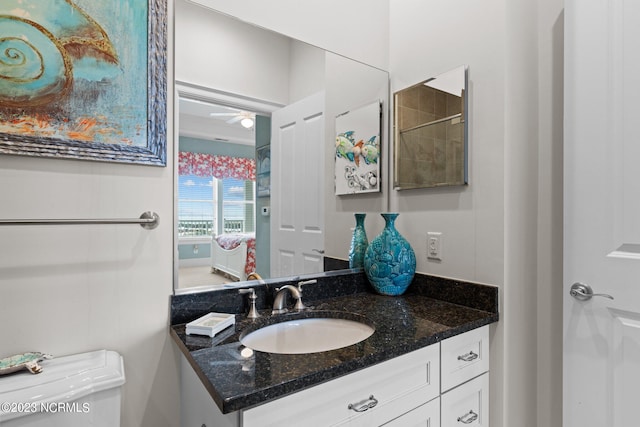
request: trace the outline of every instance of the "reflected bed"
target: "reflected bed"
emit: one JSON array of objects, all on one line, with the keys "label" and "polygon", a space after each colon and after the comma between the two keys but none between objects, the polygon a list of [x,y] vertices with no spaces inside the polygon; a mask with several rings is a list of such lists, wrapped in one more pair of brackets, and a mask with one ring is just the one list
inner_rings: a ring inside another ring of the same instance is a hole
[{"label": "reflected bed", "polygon": [[231,277],[240,281],[245,281],[248,274],[255,271],[255,233],[226,233],[217,236],[213,236],[211,246],[211,263],[212,271],[217,272],[221,272]]}]

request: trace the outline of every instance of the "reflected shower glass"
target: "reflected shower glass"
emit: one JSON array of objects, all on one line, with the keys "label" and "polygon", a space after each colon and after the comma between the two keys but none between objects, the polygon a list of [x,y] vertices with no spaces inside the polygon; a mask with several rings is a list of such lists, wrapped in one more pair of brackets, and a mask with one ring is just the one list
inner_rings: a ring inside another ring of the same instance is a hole
[{"label": "reflected shower glass", "polygon": [[394,93],[394,186],[395,190],[463,185],[467,183],[467,148],[466,91],[467,87],[466,67],[462,66],[448,72]]}]

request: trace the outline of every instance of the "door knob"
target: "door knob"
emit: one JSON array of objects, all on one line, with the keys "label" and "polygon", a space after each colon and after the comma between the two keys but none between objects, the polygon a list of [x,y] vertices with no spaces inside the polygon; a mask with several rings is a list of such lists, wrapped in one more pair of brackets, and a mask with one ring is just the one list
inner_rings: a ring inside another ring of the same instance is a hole
[{"label": "door knob", "polygon": [[611,295],[599,293],[593,293],[592,288],[588,285],[580,282],[576,282],[571,286],[570,291],[570,295],[577,299],[581,301],[586,301],[591,299],[592,297],[597,296],[604,297],[612,300],[614,299]]}]

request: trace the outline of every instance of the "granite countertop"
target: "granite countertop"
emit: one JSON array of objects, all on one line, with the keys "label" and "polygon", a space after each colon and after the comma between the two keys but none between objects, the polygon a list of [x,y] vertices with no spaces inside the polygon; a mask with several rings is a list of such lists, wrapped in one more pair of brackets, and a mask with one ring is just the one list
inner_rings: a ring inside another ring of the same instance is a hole
[{"label": "granite countertop", "polygon": [[[428,296],[429,292],[417,292],[413,283],[414,290],[398,297],[381,296],[367,291],[306,302],[309,310],[272,316],[269,310],[261,310],[262,317],[255,320],[247,319],[245,314],[236,314],[236,324],[214,337],[185,335],[185,323],[172,322],[171,335],[223,413],[227,413],[247,408],[333,379],[424,347],[450,337],[498,321],[497,289],[482,285],[472,285],[468,290],[464,283],[454,282],[451,287],[457,294],[488,295],[487,300],[495,300],[488,306],[493,308],[486,312],[486,303],[479,308]],[[311,354],[277,354],[246,350],[239,341],[242,332],[280,321],[315,316],[348,318],[354,314],[364,316],[376,330],[370,337],[359,343],[339,349]],[[451,300],[450,292],[435,291],[438,295]],[[484,286],[478,293],[477,286]]]}]

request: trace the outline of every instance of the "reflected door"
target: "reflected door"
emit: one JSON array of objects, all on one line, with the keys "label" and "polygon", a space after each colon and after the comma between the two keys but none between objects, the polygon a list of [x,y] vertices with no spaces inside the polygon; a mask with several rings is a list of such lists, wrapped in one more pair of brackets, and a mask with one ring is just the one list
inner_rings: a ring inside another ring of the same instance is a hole
[{"label": "reflected door", "polygon": [[271,277],[278,277],[323,271],[324,227],[324,210],[323,206],[324,194],[323,180],[324,166],[324,108],[325,100],[324,91],[299,101],[273,113],[272,118],[271,169]]},{"label": "reflected door", "polygon": [[[640,36],[640,4],[635,0],[568,0],[565,4],[565,116],[564,234],[563,427],[601,426],[630,427],[639,425],[637,388],[640,383],[640,195],[640,144],[638,140],[637,118],[640,113],[640,50],[636,47]],[[603,295],[583,296],[592,292]]]}]

